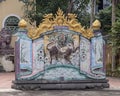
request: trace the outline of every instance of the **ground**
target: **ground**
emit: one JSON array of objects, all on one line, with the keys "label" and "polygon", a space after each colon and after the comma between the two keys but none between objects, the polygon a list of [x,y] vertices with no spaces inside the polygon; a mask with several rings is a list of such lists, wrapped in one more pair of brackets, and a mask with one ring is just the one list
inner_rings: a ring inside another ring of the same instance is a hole
[{"label": "ground", "polygon": [[18,91],[14,92],[16,91],[12,92],[0,92],[0,96],[120,96],[120,91],[85,91],[75,90],[69,91],[71,90],[67,91],[69,90],[47,90],[45,91]]}]

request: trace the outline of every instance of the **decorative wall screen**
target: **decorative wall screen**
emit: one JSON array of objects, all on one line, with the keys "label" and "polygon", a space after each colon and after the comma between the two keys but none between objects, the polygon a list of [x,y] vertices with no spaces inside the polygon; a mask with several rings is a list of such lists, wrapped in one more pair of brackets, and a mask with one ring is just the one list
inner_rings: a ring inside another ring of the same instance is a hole
[{"label": "decorative wall screen", "polygon": [[[20,28],[18,31],[18,39],[16,40],[15,49],[15,55],[16,75],[16,79],[14,82],[13,88],[22,89],[22,90],[29,89],[33,90],[34,89],[76,89],[95,88],[99,87],[100,88],[107,88],[110,86],[107,82],[105,73],[104,68],[104,46],[105,46],[103,42],[104,42],[100,29],[101,25],[99,21],[97,20],[93,23],[94,29],[96,30],[89,29],[91,28],[85,29],[78,21],[77,23],[76,14],[69,13],[67,16],[64,15],[62,9],[61,11],[60,7],[55,15],[51,14],[45,14],[44,17],[43,21],[38,27],[29,29],[28,32],[25,28],[27,23],[26,21],[22,19],[19,23]],[[97,31],[95,28],[98,28]]]}]

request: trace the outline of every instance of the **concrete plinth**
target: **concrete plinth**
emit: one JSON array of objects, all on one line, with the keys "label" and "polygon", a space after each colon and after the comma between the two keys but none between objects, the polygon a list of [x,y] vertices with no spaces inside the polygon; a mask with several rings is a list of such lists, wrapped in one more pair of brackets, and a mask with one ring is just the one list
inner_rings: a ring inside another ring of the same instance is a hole
[{"label": "concrete plinth", "polygon": [[109,88],[108,80],[104,79],[102,80],[88,80],[72,81],[53,81],[37,80],[30,80],[32,81],[23,80],[13,81],[12,89],[13,87],[13,89],[28,90],[44,90],[51,89],[49,90],[53,89],[52,90],[58,89],[56,90],[71,90],[86,89],[96,89]]}]

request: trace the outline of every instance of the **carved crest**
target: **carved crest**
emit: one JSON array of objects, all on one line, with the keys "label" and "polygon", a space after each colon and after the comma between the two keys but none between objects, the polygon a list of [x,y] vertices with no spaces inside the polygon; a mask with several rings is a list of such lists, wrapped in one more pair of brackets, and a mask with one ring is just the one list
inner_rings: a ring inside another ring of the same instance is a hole
[{"label": "carved crest", "polygon": [[50,14],[46,14],[43,16],[44,18],[42,22],[43,23],[40,23],[38,27],[33,29],[33,28],[29,30],[28,35],[30,38],[35,39],[39,38],[39,36],[43,33],[47,31],[53,30],[55,26],[66,26],[70,29],[69,30],[75,31],[80,33],[85,37],[89,39],[94,36],[92,30],[90,28],[86,29],[83,27],[81,25],[77,20],[76,18],[77,16],[76,14],[68,13],[68,15],[66,16],[64,15],[62,10],[59,8],[56,14],[55,13],[55,17],[51,12]]}]

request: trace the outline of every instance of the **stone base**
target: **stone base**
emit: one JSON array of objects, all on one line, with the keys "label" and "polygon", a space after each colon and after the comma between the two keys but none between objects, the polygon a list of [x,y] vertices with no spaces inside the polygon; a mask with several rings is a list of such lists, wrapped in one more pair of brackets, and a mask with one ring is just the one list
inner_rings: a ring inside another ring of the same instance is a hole
[{"label": "stone base", "polygon": [[33,80],[29,81],[25,80],[19,80],[13,81],[12,89],[13,87],[13,89],[26,90],[45,90],[49,89],[54,90],[71,90],[86,89],[98,89],[109,88],[108,80],[104,79],[102,80],[88,80],[72,81],[53,81],[37,80]]}]

